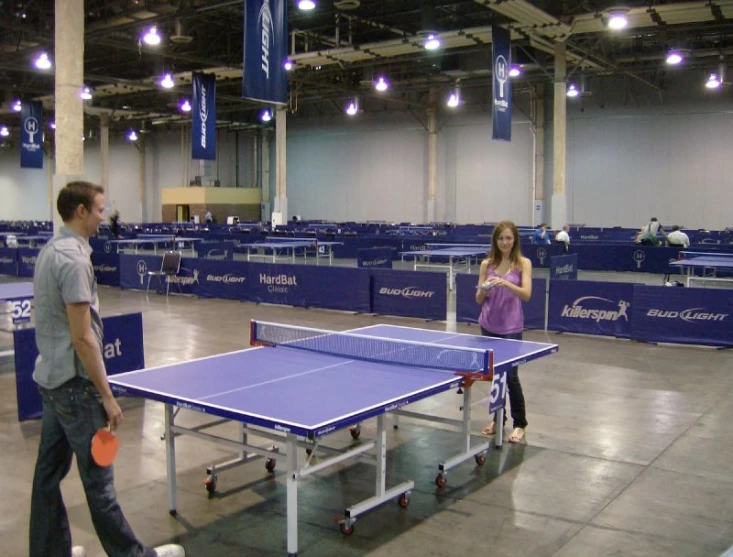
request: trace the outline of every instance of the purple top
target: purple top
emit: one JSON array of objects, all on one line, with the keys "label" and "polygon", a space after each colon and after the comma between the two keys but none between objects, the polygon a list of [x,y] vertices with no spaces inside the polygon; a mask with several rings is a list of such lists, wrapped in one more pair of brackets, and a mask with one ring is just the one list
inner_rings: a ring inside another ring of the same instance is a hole
[{"label": "purple top", "polygon": [[[505,287],[494,287],[488,292],[481,309],[479,317],[479,324],[489,332],[502,335],[520,332],[523,330],[524,321],[522,303],[518,296]],[[517,286],[521,286],[521,271],[517,269],[511,269],[501,278]],[[500,276],[496,273],[495,267],[489,267],[487,278]]]}]

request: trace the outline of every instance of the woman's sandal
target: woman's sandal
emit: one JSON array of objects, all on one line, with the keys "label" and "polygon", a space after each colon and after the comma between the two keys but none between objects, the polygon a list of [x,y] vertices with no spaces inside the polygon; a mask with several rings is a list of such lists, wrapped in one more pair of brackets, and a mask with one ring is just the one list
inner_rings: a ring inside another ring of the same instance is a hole
[{"label": "woman's sandal", "polygon": [[514,443],[521,443],[526,442],[526,434],[524,428],[514,428],[514,429],[508,439],[509,442]]},{"label": "woman's sandal", "polygon": [[481,434],[485,436],[491,436],[495,435],[496,431],[496,426],[495,422],[491,422],[481,430]]}]

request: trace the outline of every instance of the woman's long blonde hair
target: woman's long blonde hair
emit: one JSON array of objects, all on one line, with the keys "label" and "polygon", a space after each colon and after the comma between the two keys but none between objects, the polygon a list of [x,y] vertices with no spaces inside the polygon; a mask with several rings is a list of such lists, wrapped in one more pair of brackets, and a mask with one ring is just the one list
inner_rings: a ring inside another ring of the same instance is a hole
[{"label": "woman's long blonde hair", "polygon": [[510,253],[509,257],[512,267],[519,268],[522,255],[520,247],[520,239],[519,232],[515,224],[511,221],[506,220],[498,223],[494,228],[492,236],[491,247],[487,255],[489,267],[497,267],[502,263],[503,255],[498,246],[498,238],[506,229],[510,230],[514,236],[514,244]]}]

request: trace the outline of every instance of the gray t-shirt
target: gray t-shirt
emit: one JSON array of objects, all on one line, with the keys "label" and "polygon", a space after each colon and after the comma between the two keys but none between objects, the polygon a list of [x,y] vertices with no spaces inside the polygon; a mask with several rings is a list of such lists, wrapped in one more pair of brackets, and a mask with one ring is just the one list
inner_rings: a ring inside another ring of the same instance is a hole
[{"label": "gray t-shirt", "polygon": [[76,376],[89,378],[73,346],[66,308],[67,304],[86,302],[90,304],[92,330],[102,352],[103,345],[103,328],[100,315],[96,281],[90,257],[92,250],[87,241],[69,228],[62,227],[59,234],[44,246],[37,258],[34,275],[34,292],[36,331],[36,342],[39,352],[33,376],[35,382],[47,389],[56,388]]}]

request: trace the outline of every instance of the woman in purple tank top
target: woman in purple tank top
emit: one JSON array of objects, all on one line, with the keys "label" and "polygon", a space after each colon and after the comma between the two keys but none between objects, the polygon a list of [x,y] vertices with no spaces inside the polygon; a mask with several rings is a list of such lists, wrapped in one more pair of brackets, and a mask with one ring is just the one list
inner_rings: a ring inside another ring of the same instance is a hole
[{"label": "woman in purple tank top", "polygon": [[[522,302],[531,299],[532,267],[530,260],[522,256],[520,249],[519,233],[515,224],[510,221],[501,221],[493,230],[491,248],[480,268],[479,281],[476,293],[476,302],[482,306],[479,319],[482,335],[517,340],[521,340],[524,322]],[[512,367],[507,373],[507,385],[514,429],[508,440],[515,443],[524,441],[527,424],[524,398],[518,374],[518,367]],[[493,435],[497,429],[494,420],[480,432],[488,436]]]}]

